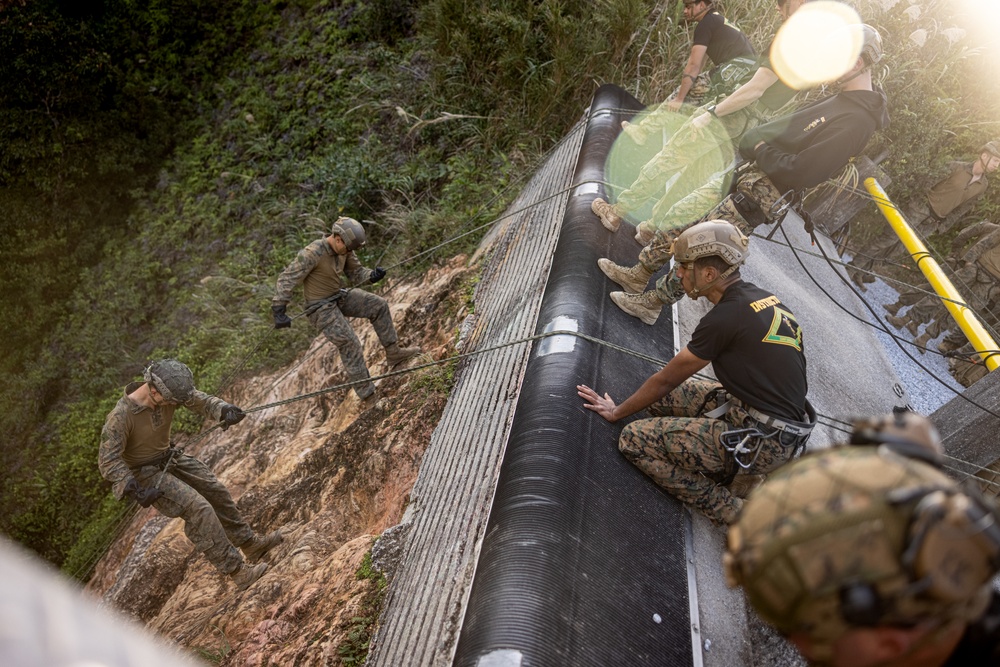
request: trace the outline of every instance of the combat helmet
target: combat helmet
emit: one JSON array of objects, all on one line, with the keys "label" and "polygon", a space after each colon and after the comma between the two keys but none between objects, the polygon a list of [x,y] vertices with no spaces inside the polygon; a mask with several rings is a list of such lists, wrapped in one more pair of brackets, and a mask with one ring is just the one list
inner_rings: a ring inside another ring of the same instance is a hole
[{"label": "combat helmet", "polygon": [[830,660],[833,643],[850,628],[881,626],[912,626],[923,621],[969,621],[980,617],[989,603],[992,578],[1000,567],[1000,527],[996,508],[973,489],[965,490],[936,466],[880,446],[834,447],[808,455],[779,469],[749,496],[737,521],[730,527],[724,568],[729,586],[741,585],[758,614],[785,635],[805,635],[810,641],[814,660]]},{"label": "combat helmet", "polygon": [[872,67],[882,59],[883,55],[882,39],[880,33],[873,27],[867,24],[862,24],[863,40],[860,55],[868,67]]},{"label": "combat helmet", "polygon": [[981,149],[980,154],[985,153],[989,154],[991,156],[1000,158],[1000,144],[996,141],[988,141]]},{"label": "combat helmet", "polygon": [[185,364],[173,359],[163,359],[152,363],[144,371],[144,381],[151,383],[166,400],[184,403],[190,400],[194,393],[193,373]]},{"label": "combat helmet", "polygon": [[705,257],[716,256],[723,260],[729,268],[721,272],[717,278],[706,285],[694,286],[686,292],[690,298],[695,299],[711,287],[736,272],[749,255],[749,239],[733,224],[725,220],[716,219],[702,222],[694,225],[683,231],[672,243],[671,250],[675,263],[686,264]]},{"label": "combat helmet", "polygon": [[900,454],[920,459],[940,466],[943,462],[943,446],[937,429],[928,418],[906,409],[895,409],[892,414],[854,421],[850,444],[869,445],[884,445]]},{"label": "combat helmet", "polygon": [[356,251],[365,245],[366,241],[366,235],[363,226],[356,220],[352,218],[342,216],[332,225],[331,234],[339,235],[344,242],[349,251]]}]

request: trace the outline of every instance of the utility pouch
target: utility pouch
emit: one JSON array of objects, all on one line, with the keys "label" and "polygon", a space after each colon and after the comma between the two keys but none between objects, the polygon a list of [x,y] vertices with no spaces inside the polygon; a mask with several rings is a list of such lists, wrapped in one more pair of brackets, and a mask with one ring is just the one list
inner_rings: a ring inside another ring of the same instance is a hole
[{"label": "utility pouch", "polygon": [[767,218],[763,211],[754,199],[744,192],[738,191],[732,195],[732,202],[734,206],[750,228],[753,229],[768,222]]}]

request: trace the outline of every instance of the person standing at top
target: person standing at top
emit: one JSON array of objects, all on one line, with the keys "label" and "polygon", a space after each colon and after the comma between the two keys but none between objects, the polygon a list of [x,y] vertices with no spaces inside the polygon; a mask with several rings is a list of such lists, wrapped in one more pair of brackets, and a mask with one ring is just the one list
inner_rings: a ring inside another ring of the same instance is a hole
[{"label": "person standing at top", "polygon": [[[683,16],[685,21],[695,24],[692,47],[685,65],[680,84],[669,97],[641,121],[636,123],[622,122],[623,129],[636,143],[644,144],[650,133],[663,126],[664,112],[677,112],[683,104],[698,105],[710,96],[731,90],[744,81],[755,69],[756,52],[746,35],[734,24],[722,15],[711,0],[683,0]],[[715,65],[711,68],[706,68],[709,60]]]}]

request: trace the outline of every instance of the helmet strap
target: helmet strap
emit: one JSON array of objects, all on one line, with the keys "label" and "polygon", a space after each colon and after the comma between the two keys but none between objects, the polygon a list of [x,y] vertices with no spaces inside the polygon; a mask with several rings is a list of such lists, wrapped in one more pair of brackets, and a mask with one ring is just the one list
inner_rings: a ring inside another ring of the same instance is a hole
[{"label": "helmet strap", "polygon": [[687,292],[688,297],[695,300],[701,296],[708,290],[720,282],[725,280],[738,270],[739,264],[728,267],[728,269],[717,276],[717,278],[703,286],[698,287],[696,283],[697,277],[696,271],[693,272],[692,281],[696,284],[691,290]]}]

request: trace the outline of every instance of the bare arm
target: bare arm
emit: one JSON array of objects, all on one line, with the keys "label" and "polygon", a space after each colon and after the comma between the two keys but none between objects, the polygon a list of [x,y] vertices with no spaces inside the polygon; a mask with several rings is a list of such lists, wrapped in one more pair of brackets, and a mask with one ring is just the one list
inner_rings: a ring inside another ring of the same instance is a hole
[{"label": "bare arm", "polygon": [[669,104],[668,109],[675,112],[682,104],[687,94],[691,89],[695,80],[701,73],[707,58],[707,46],[702,45],[693,46],[682,76],[681,82],[676,94]]},{"label": "bare arm", "polygon": [[769,87],[779,80],[777,75],[769,68],[759,67],[751,79],[737,89],[730,95],[717,104],[715,111],[716,116],[724,116],[739,111],[760,99]]},{"label": "bare arm", "polygon": [[[764,67],[759,67],[750,80],[738,88],[730,95],[716,105],[714,111],[715,117],[722,117],[736,112],[757,101],[771,85],[778,81],[778,76],[771,70]],[[703,113],[691,119],[694,128],[700,130],[709,124],[712,116],[708,113]]]},{"label": "bare arm", "polygon": [[645,409],[668,394],[695,373],[704,368],[709,362],[696,356],[685,347],[665,366],[647,379],[637,391],[620,405],[616,405],[606,392],[603,397],[586,385],[577,385],[578,395],[586,401],[584,407],[596,412],[611,423]]}]

